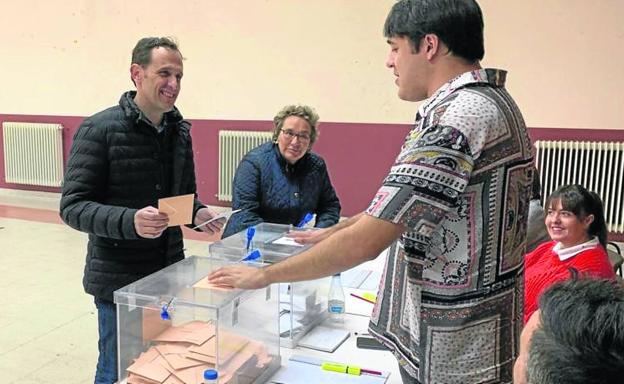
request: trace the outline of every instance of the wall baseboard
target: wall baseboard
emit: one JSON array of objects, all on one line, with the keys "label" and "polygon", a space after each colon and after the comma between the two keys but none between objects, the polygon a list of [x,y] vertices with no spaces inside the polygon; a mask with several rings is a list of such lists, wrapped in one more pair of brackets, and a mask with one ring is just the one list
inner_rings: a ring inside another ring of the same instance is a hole
[{"label": "wall baseboard", "polygon": [[0,188],[0,205],[6,205],[51,210],[58,211],[59,208],[61,193],[10,189],[6,188]]}]

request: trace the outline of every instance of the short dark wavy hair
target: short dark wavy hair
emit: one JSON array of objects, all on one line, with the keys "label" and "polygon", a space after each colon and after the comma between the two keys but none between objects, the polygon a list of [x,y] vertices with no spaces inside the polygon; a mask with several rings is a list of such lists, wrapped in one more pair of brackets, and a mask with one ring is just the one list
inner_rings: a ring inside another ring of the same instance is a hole
[{"label": "short dark wavy hair", "polygon": [[384,26],[384,34],[387,38],[394,37],[408,37],[413,45],[414,53],[418,52],[421,39],[427,34],[435,34],[449,49],[452,54],[472,63],[480,60],[484,57],[483,18],[479,5],[473,0],[399,0],[391,9]]},{"label": "short dark wavy hair", "polygon": [[532,384],[582,384],[591,383],[610,384],[621,383],[624,376],[624,287],[621,282],[602,279],[574,278],[565,282],[555,284],[543,293],[540,299],[540,323],[531,337],[526,370],[528,382]]},{"label": "short dark wavy hair", "polygon": [[174,38],[170,37],[145,37],[138,41],[132,52],[131,64],[137,64],[144,67],[151,63],[151,53],[153,48],[164,47],[179,52],[178,44]]}]

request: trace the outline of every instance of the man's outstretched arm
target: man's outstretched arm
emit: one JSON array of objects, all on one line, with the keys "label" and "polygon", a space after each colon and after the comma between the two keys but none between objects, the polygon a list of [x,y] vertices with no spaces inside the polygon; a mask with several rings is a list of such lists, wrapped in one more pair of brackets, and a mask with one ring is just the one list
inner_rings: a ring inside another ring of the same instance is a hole
[{"label": "man's outstretched arm", "polygon": [[403,225],[394,223],[366,215],[362,216],[352,224],[330,236],[305,252],[268,267],[256,268],[243,265],[235,265],[222,268],[209,275],[209,280],[215,284],[247,289],[261,288],[273,283],[309,280],[331,275],[348,269],[378,256],[382,251],[399,238],[405,229]]}]

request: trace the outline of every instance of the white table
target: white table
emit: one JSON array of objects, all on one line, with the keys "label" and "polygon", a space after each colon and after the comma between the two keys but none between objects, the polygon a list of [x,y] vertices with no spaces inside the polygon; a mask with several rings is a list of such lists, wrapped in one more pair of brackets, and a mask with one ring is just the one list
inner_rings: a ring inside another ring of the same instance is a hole
[{"label": "white table", "polygon": [[[351,292],[362,295],[363,291],[352,288],[345,288],[345,307],[346,311],[344,323],[340,324],[333,323],[328,319],[322,325],[348,330],[352,334],[332,353],[325,352],[303,347],[289,348],[279,348],[282,360],[282,367],[280,371],[288,368],[289,358],[293,355],[299,355],[315,357],[328,361],[354,365],[380,371],[387,371],[391,374],[385,383],[390,384],[398,384],[402,382],[396,358],[388,351],[364,349],[356,348],[356,334],[368,334],[369,317],[374,305],[350,296]],[[385,262],[386,250],[379,257],[374,260],[356,267],[357,269],[382,270]],[[300,383],[306,383],[305,377]]]},{"label": "white table", "polygon": [[[281,370],[288,369],[289,359],[291,355],[299,355],[316,357],[326,361],[348,364],[375,370],[391,372],[386,384],[397,384],[402,383],[396,358],[388,351],[364,349],[357,348],[355,331],[359,334],[367,333],[368,321],[368,317],[357,315],[346,314],[344,323],[340,325],[335,324],[328,320],[322,324],[325,326],[334,327],[349,330],[352,334],[333,353],[329,353],[312,349],[301,347],[297,347],[293,349],[285,348],[280,348],[280,352],[282,360],[282,366]],[[306,383],[305,377],[300,383]]]}]

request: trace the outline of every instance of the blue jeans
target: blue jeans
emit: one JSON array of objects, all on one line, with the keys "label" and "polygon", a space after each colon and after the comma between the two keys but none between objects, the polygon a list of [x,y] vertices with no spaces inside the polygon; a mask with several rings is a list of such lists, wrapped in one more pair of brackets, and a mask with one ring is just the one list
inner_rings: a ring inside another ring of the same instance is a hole
[{"label": "blue jeans", "polygon": [[99,354],[94,384],[111,384],[117,382],[117,326],[116,305],[110,302],[95,298],[94,300],[98,313],[98,325],[99,337],[98,346]]}]

